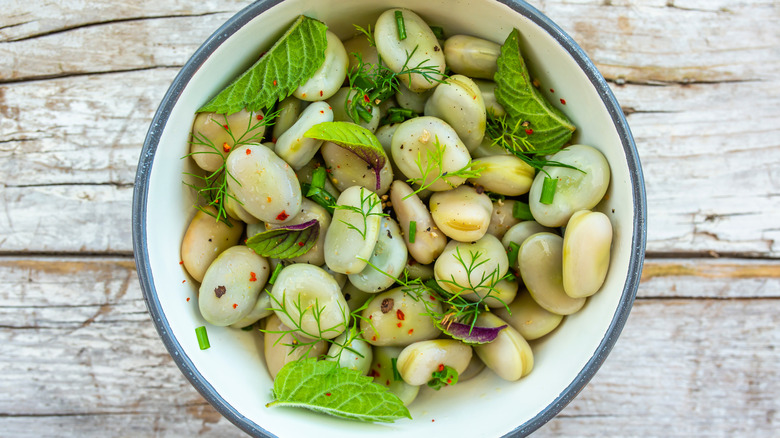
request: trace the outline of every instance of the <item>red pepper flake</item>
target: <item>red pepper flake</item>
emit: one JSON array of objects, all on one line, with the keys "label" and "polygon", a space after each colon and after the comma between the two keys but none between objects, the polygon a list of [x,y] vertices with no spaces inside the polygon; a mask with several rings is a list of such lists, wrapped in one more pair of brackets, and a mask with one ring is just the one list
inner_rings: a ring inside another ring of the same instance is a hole
[{"label": "red pepper flake", "polygon": [[252,152],[252,150],[248,148],[246,150],[246,155],[250,155]]},{"label": "red pepper flake", "polygon": [[412,334],[414,330],[415,329],[410,329],[408,332],[409,335],[413,335]]},{"label": "red pepper flake", "polygon": [[396,312],[397,319],[401,320],[402,322],[405,318],[405,315],[403,311],[400,309],[399,308]]},{"label": "red pepper flake", "polygon": [[397,327],[400,327],[398,328],[402,327],[402,323],[400,321],[398,324],[397,322]]},{"label": "red pepper flake", "polygon": [[276,86],[277,86],[277,80],[273,80],[273,85]]},{"label": "red pepper flake", "polygon": [[285,210],[283,210],[277,215],[276,219],[280,221],[282,221],[286,220],[289,216],[289,214],[287,214]]},{"label": "red pepper flake", "polygon": [[272,137],[271,142],[275,143],[277,142],[277,138],[276,137]]},{"label": "red pepper flake", "polygon": [[236,309],[238,306],[235,302],[233,305],[233,309]]},{"label": "red pepper flake", "polygon": [[183,261],[180,261],[179,264],[182,265],[183,265]]},{"label": "red pepper flake", "polygon": [[551,87],[549,91],[552,93],[553,93],[556,91],[552,88]]},{"label": "red pepper flake", "polygon": [[373,319],[373,315],[369,315],[369,319]]},{"label": "red pepper flake", "polygon": [[435,419],[430,420],[433,422],[435,422]]},{"label": "red pepper flake", "polygon": [[[302,98],[305,99],[307,95],[307,93],[302,93]],[[276,85],[275,83],[274,85]]]},{"label": "red pepper flake", "polygon": [[376,341],[376,335],[373,335],[371,339],[372,341]]},{"label": "red pepper flake", "polygon": [[369,377],[380,377],[381,375],[377,370],[373,370],[372,368],[368,374]]},{"label": "red pepper flake", "polygon": [[327,107],[329,108],[327,109],[332,110],[332,107],[330,106]]},{"label": "red pepper flake", "polygon": [[320,90],[319,93],[320,97],[324,96],[323,95],[323,90]]},{"label": "red pepper flake", "polygon": [[445,367],[444,364],[439,364],[438,369],[439,372],[443,372]]},{"label": "red pepper flake", "polygon": [[366,103],[369,103],[370,101],[370,99],[368,95],[366,94],[364,94],[363,98]]},{"label": "red pepper flake", "polygon": [[225,153],[227,153],[231,150],[231,146],[226,142],[224,142],[222,146]]},{"label": "red pepper flake", "polygon": [[186,281],[187,280],[182,280],[182,283],[185,283]]},{"label": "red pepper flake", "polygon": [[189,296],[188,298],[187,296],[186,301],[189,302],[190,300]]},{"label": "red pepper flake", "polygon": [[452,382],[452,380],[448,378],[447,380],[447,384],[451,384]]},{"label": "red pepper flake", "polygon": [[255,272],[250,272],[250,277],[249,281],[252,282],[253,282],[257,281],[256,274]]},{"label": "red pepper flake", "polygon": [[332,173],[332,169],[328,168],[326,170],[327,173]]},{"label": "red pepper flake", "polygon": [[331,396],[331,394],[332,393],[328,392],[324,394],[327,396]]},{"label": "red pepper flake", "polygon": [[435,301],[435,297],[433,295],[429,295],[429,299],[432,301]]},{"label": "red pepper flake", "polygon": [[381,363],[378,363],[377,366],[377,368],[381,368]]},{"label": "red pepper flake", "polygon": [[298,245],[302,247],[305,245],[304,242],[298,242]]},{"label": "red pepper flake", "polygon": [[324,110],[321,110],[320,113],[323,114],[324,114]]},{"label": "red pepper flake", "polygon": [[534,131],[532,131],[534,130],[529,128],[525,130],[525,133],[528,135],[532,135]]},{"label": "red pepper flake", "polygon": [[390,382],[388,378],[386,381],[386,386],[389,386],[390,384]]},{"label": "red pepper flake", "polygon": [[566,100],[562,98],[560,100],[561,104],[566,105]]},{"label": "red pepper flake", "polygon": [[259,113],[256,117],[257,120],[259,121],[263,120],[264,116],[260,114]]},{"label": "red pepper flake", "polygon": [[229,130],[229,126],[226,124],[224,126],[223,124],[223,128],[226,130]]},{"label": "red pepper flake", "polygon": [[267,198],[267,202],[270,203],[272,202],[272,197],[268,196]]}]

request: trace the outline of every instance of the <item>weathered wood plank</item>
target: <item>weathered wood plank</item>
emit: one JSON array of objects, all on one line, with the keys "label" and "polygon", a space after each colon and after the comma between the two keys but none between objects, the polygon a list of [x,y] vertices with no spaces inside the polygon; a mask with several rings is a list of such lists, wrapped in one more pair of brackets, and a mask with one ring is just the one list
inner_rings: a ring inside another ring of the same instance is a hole
[{"label": "weathered wood plank", "polygon": [[[0,290],[0,342],[5,348],[0,363],[0,428],[5,436],[28,436],[30,429],[45,437],[64,433],[91,436],[129,436],[168,435],[239,436],[238,431],[203,401],[179,372],[162,345],[146,313],[131,259],[104,259],[0,258],[0,275],[6,286]],[[757,437],[770,436],[778,426],[780,379],[780,352],[775,347],[780,341],[774,318],[780,310],[780,262],[740,260],[650,260],[630,319],[608,361],[587,388],[558,417],[538,432],[538,436],[730,436],[750,433]],[[758,282],[766,285],[760,291],[755,287]]]}]

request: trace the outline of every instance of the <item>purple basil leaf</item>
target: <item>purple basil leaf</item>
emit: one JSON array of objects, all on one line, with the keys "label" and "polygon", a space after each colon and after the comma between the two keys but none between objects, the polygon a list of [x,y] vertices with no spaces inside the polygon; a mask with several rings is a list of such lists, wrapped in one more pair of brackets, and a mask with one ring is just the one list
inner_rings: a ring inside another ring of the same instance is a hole
[{"label": "purple basil leaf", "polygon": [[508,326],[506,324],[499,327],[484,327],[474,326],[473,328],[468,324],[464,324],[456,322],[448,323],[444,324],[437,324],[437,326],[447,334],[466,343],[479,344],[484,344],[494,341],[500,332],[502,330]]}]

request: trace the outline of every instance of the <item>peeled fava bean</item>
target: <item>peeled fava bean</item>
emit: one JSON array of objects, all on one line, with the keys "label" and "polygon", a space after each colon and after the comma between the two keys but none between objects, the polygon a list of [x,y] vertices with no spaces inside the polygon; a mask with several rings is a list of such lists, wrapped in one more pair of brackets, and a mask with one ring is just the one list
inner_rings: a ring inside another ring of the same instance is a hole
[{"label": "peeled fava bean", "polygon": [[[405,66],[427,66],[435,68],[438,72],[443,74],[445,70],[445,56],[434,33],[423,19],[410,10],[394,8],[387,10],[380,15],[375,25],[374,38],[378,53],[384,63],[392,70],[398,74]],[[439,82],[428,80],[419,73],[414,73],[410,75],[402,75],[398,77],[412,92],[421,92],[435,87]],[[400,11],[404,22],[407,38],[400,40],[398,34],[398,28],[396,18],[396,11]]]},{"label": "peeled fava bean", "polygon": [[352,341],[347,343],[347,331],[336,338],[327,353],[326,360],[337,361],[340,367],[358,371],[364,375],[369,371],[373,359],[372,346],[359,337],[355,337],[354,333],[355,329],[350,328]]},{"label": "peeled fava bean", "polygon": [[444,43],[444,53],[446,62],[453,72],[475,78],[492,79],[497,69],[497,61],[501,49],[500,45],[494,42],[471,36],[463,35],[455,35],[448,38]]},{"label": "peeled fava bean", "polygon": [[251,311],[240,320],[230,325],[233,328],[244,328],[249,326],[264,318],[265,318],[273,314],[271,299],[266,290],[264,290],[258,297]]},{"label": "peeled fava bean", "polygon": [[587,298],[573,298],[566,294],[563,287],[562,261],[563,257],[563,238],[557,235],[549,233],[539,233],[527,238],[519,249],[518,258],[519,269],[523,281],[534,300],[547,311],[563,315],[573,314],[582,308]]},{"label": "peeled fava bean", "polygon": [[494,309],[503,308],[514,300],[519,287],[518,281],[511,281],[506,278],[495,283],[490,290],[489,294],[481,292],[475,292],[463,293],[461,296],[465,299],[476,302],[483,298],[483,303],[490,308]]},{"label": "peeled fava bean", "polygon": [[411,110],[418,114],[422,114],[425,109],[425,105],[435,89],[428,90],[421,93],[417,93],[410,91],[406,86],[400,86],[395,95],[398,105],[402,108]]},{"label": "peeled fava bean", "polygon": [[509,151],[502,147],[496,144],[493,144],[493,140],[488,136],[486,136],[477,148],[469,152],[473,158],[481,158],[498,155],[511,155]]},{"label": "peeled fava bean", "polygon": [[[465,178],[454,176],[445,176],[437,180],[440,175],[457,171],[467,166],[470,160],[469,152],[452,127],[442,120],[435,117],[424,116],[411,119],[404,122],[396,129],[392,141],[392,156],[397,166],[406,177],[426,186],[430,191],[442,191],[449,190],[460,185],[465,182]],[[428,163],[432,156],[438,156],[437,150],[442,148],[441,163],[435,162]],[[430,168],[435,169],[424,177],[419,168],[425,169]]]},{"label": "peeled fava bean", "polygon": [[424,281],[435,278],[434,277],[433,265],[424,265],[419,263],[412,258],[408,260],[405,269],[409,279],[420,279]]},{"label": "peeled fava bean", "polygon": [[[301,263],[288,266],[282,269],[277,278],[271,291],[272,298],[279,303],[275,312],[285,326],[296,328],[304,336],[311,338],[333,339],[346,330],[349,312],[347,304],[335,279],[320,267]],[[314,317],[315,305],[318,318]]]},{"label": "peeled fava bean", "polygon": [[404,381],[411,385],[422,385],[431,380],[434,372],[439,371],[440,365],[447,366],[455,369],[459,374],[464,372],[471,361],[472,351],[471,347],[456,340],[444,339],[435,339],[437,340],[422,341],[409,345],[400,354],[397,361],[397,368]]},{"label": "peeled fava bean", "polygon": [[498,103],[495,97],[495,92],[496,84],[491,80],[487,80],[475,79],[474,81],[480,90],[484,101],[487,113],[496,116],[502,116],[506,114],[506,112],[502,105]]},{"label": "peeled fava bean", "polygon": [[282,134],[295,124],[304,109],[302,101],[293,96],[289,96],[278,103],[277,108],[279,114],[274,121],[273,132],[273,138],[276,139],[280,138]]},{"label": "peeled fava bean", "polygon": [[276,315],[271,315],[267,320],[265,328],[268,332],[264,336],[264,355],[269,373],[274,380],[281,368],[286,364],[297,360],[306,355],[306,357],[317,357],[323,354],[327,351],[328,342],[321,340],[313,345],[312,349],[304,348],[292,348],[293,342],[300,339],[293,336],[290,328],[284,325]]},{"label": "peeled fava bean", "polygon": [[[408,251],[413,258],[419,263],[425,265],[432,263],[443,251],[447,243],[447,238],[437,227],[427,207],[405,182],[397,180],[392,183],[390,197],[392,204],[402,230]],[[414,242],[410,242],[410,225],[414,221],[416,230]]]},{"label": "peeled fava bean", "polygon": [[362,307],[367,301],[376,295],[360,290],[351,283],[347,282],[342,288],[342,292],[350,310],[350,313],[354,312]]},{"label": "peeled fava bean", "polygon": [[[382,217],[377,241],[368,264],[361,272],[349,275],[349,281],[358,288],[366,292],[375,293],[385,290],[395,283],[395,277],[400,277],[407,262],[408,252],[400,228],[394,219],[387,217]],[[375,269],[375,265],[379,270]]]},{"label": "peeled fava bean", "polygon": [[468,77],[461,75],[455,75],[450,77],[443,83],[436,87],[432,95],[425,104],[424,114],[442,119],[454,128],[458,136],[469,151],[476,149],[483,139],[486,127],[486,108],[480,91],[476,84]]},{"label": "peeled fava bean", "polygon": [[440,230],[449,237],[460,242],[473,242],[482,238],[487,232],[491,219],[493,205],[489,197],[484,193],[479,193],[474,187],[463,185],[453,190],[434,193],[431,197],[429,203],[432,218]]},{"label": "peeled fava bean", "polygon": [[[328,103],[332,108],[334,116],[333,120],[338,121],[354,123],[373,132],[377,131],[381,117],[380,108],[376,105],[371,103],[371,119],[365,120],[358,115],[355,115],[356,119],[353,119],[353,115],[347,112],[347,108],[352,106],[352,99],[355,99],[357,91],[348,87],[343,87],[336,92],[332,97],[327,100]],[[360,99],[363,97],[359,96],[356,98]]]},{"label": "peeled fava bean", "polygon": [[556,230],[552,228],[545,227],[537,222],[535,221],[522,221],[509,228],[502,238],[502,244],[508,251],[511,241],[520,247],[527,238],[535,234],[545,232],[555,234]]},{"label": "peeled fava bean", "polygon": [[470,178],[469,181],[483,187],[488,191],[502,195],[511,196],[516,196],[524,194],[528,192],[534,180],[535,170],[521,159],[513,155],[495,155],[478,159],[473,162],[472,169],[480,172],[480,176],[475,178]]},{"label": "peeled fava bean", "polygon": [[354,37],[343,42],[343,46],[348,56],[349,61],[348,70],[351,72],[358,68],[361,60],[364,65],[369,64],[379,64],[378,55],[376,47],[372,45],[366,35],[361,33]]},{"label": "peeled fava bean", "polygon": [[[364,339],[371,344],[377,346],[405,346],[418,341],[433,339],[440,335],[441,331],[434,326],[431,317],[427,314],[428,309],[422,300],[430,300],[428,296],[412,297],[405,292],[403,287],[399,287],[375,295],[373,299],[362,313],[360,324]],[[429,304],[432,312],[441,312],[441,304],[433,299]]]},{"label": "peeled fava bean", "polygon": [[563,316],[550,312],[539,306],[527,292],[523,292],[517,296],[515,300],[508,305],[508,310],[502,307],[495,310],[495,314],[515,328],[522,336],[526,340],[534,340],[542,337],[554,330],[563,321]]},{"label": "peeled fava bean", "polygon": [[609,218],[603,213],[586,210],[575,212],[568,222],[563,241],[563,286],[565,291],[570,297],[577,298],[587,297],[596,293],[601,287],[608,271],[610,259],[610,249],[612,241],[612,228]]},{"label": "peeled fava bean", "polygon": [[435,277],[438,285],[447,291],[454,294],[461,293],[465,287],[473,286],[474,291],[482,297],[490,292],[490,287],[496,284],[508,271],[508,258],[505,250],[498,239],[488,234],[477,242],[469,243],[450,241],[442,254],[436,261],[434,268]]},{"label": "peeled fava bean", "polygon": [[329,31],[326,31],[327,46],[325,52],[325,58],[323,63],[305,83],[297,88],[293,93],[294,96],[302,100],[311,101],[319,101],[327,99],[337,92],[345,80],[347,73],[347,69],[349,62],[345,48],[338,36]]},{"label": "peeled fava bean", "polygon": [[[244,228],[242,223],[233,221],[231,226],[202,211],[197,211],[185,233],[182,243],[181,252],[181,259],[186,270],[196,281],[201,282],[209,266],[222,252],[238,243]],[[211,207],[206,208],[215,216],[217,211]]]},{"label": "peeled fava bean", "polygon": [[383,195],[388,191],[393,179],[393,171],[389,159],[379,171],[379,188],[377,188],[376,174],[374,169],[368,166],[366,162],[350,151],[334,143],[326,142],[322,146],[321,153],[330,172],[331,181],[341,192],[352,186],[360,186],[372,191],[379,195]]},{"label": "peeled fava bean", "polygon": [[204,277],[199,290],[199,310],[206,321],[215,326],[228,326],[239,321],[251,312],[270,273],[268,261],[246,246],[233,246],[225,251],[211,263]]},{"label": "peeled fava bean", "polygon": [[271,230],[282,226],[303,224],[312,220],[318,220],[320,229],[317,240],[313,247],[306,253],[297,257],[289,259],[294,263],[307,263],[319,266],[325,263],[324,248],[324,240],[331,222],[331,216],[325,208],[316,203],[303,197],[301,212],[284,225],[272,224],[267,224],[267,229]]},{"label": "peeled fava bean", "polygon": [[398,396],[406,407],[417,397],[420,387],[415,385],[410,385],[402,380],[395,380],[392,368],[392,360],[397,359],[403,349],[399,347],[374,347],[373,361],[368,375],[374,378],[374,382],[388,387],[389,391]]},{"label": "peeled fava bean", "polygon": [[545,166],[544,170],[552,177],[558,180],[554,197],[551,204],[541,204],[540,199],[545,176],[545,172],[539,172],[535,178],[529,193],[529,203],[532,215],[540,224],[550,227],[557,227],[564,226],[575,211],[586,209],[592,209],[601,201],[609,185],[610,173],[608,162],[602,153],[593,147],[584,145],[571,145],[553,155],[550,160],[572,166],[580,170],[554,166]]},{"label": "peeled fava bean", "polygon": [[312,127],[320,123],[333,121],[333,112],[330,107],[326,102],[314,102],[305,109],[294,125],[284,132],[278,139],[275,148],[275,153],[296,170],[300,169],[310,162],[321,146],[324,141],[307,137],[304,134]]},{"label": "peeled fava bean", "polygon": [[206,171],[213,172],[220,168],[224,163],[225,158],[235,145],[235,139],[241,139],[243,143],[254,142],[259,143],[262,139],[266,129],[265,125],[257,121],[257,117],[263,117],[262,112],[254,113],[244,110],[230,115],[218,114],[211,112],[198,113],[193,124],[192,132],[191,155],[198,166]]},{"label": "peeled fava bean", "polygon": [[339,196],[330,227],[325,237],[325,260],[330,269],[348,275],[362,271],[367,265],[366,261],[370,258],[377,241],[381,222],[381,203],[376,193],[359,186],[354,186],[347,189]]},{"label": "peeled fava bean", "polygon": [[534,364],[533,352],[529,344],[514,328],[492,313],[481,313],[477,319],[476,326],[493,328],[507,325],[507,327],[501,330],[495,340],[489,343],[474,346],[474,350],[481,360],[502,379],[509,381],[515,381],[530,373]]},{"label": "peeled fava bean", "polygon": [[261,221],[247,212],[235,197],[235,196],[228,186],[226,189],[226,195],[224,198],[224,207],[225,211],[230,218],[236,219],[248,224],[255,224]]},{"label": "peeled fava bean", "polygon": [[511,200],[504,200],[493,202],[493,210],[487,232],[493,235],[499,239],[502,239],[506,232],[513,226],[521,221],[513,216],[513,208],[517,201]]},{"label": "peeled fava bean", "polygon": [[234,149],[227,159],[227,170],[235,178],[227,178],[228,185],[249,214],[267,223],[283,223],[294,217],[300,212],[302,199],[300,185],[292,168],[272,151],[263,145],[244,145]]}]

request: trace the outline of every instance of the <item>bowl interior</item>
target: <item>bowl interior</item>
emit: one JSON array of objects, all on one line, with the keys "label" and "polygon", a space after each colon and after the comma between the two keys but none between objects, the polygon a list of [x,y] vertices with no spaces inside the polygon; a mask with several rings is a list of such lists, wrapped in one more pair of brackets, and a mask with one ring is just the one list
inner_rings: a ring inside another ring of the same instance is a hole
[{"label": "bowl interior", "polygon": [[[134,217],[136,253],[142,284],[152,316],[169,350],[187,377],[225,415],[246,430],[258,434],[358,437],[404,433],[406,437],[472,430],[478,423],[482,437],[530,432],[557,413],[586,384],[608,353],[625,321],[635,294],[644,246],[643,184],[633,144],[621,112],[608,88],[582,52],[561,31],[526,4],[513,2],[432,0],[427,2],[349,0],[312,2],[303,0],[253,4],[216,33],[193,58],[169,91],[149,133],[139,170]],[[502,43],[513,27],[520,29],[526,60],[544,91],[578,125],[575,142],[593,145],[605,154],[611,166],[612,178],[607,196],[597,209],[610,216],[614,229],[611,267],[602,291],[590,299],[584,309],[568,318],[551,336],[533,344],[535,363],[533,373],[517,382],[507,383],[488,371],[467,382],[436,392],[424,389],[410,408],[415,421],[400,421],[390,425],[369,425],[339,420],[301,410],[264,407],[271,399],[272,381],[264,366],[261,337],[254,333],[208,326],[211,349],[199,351],[194,329],[205,324],[197,308],[197,287],[179,264],[181,239],[193,213],[194,196],[181,182],[188,165],[182,158],[188,151],[188,138],[195,111],[248,66],[281,35],[299,13],[320,19],[342,38],[354,35],[352,24],[371,25],[382,11],[393,6],[409,7],[433,25],[443,26],[448,35],[466,33]]]}]

